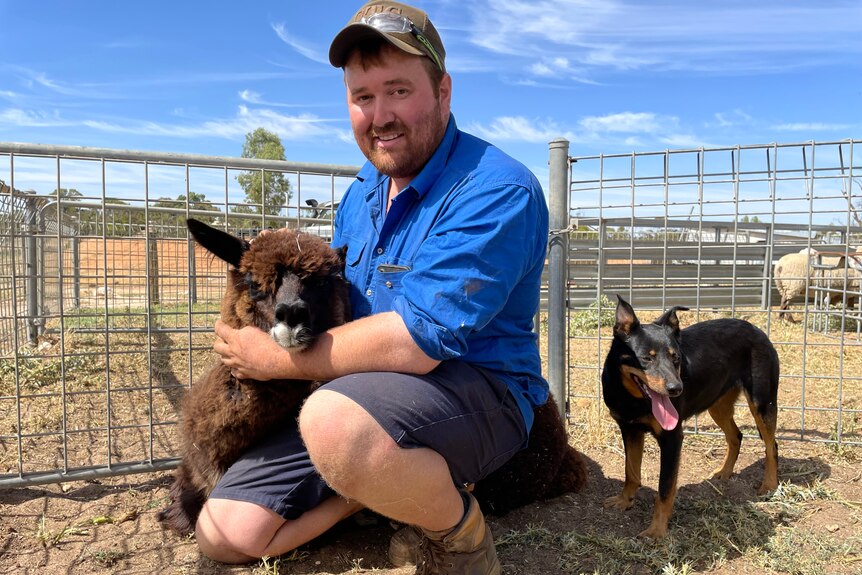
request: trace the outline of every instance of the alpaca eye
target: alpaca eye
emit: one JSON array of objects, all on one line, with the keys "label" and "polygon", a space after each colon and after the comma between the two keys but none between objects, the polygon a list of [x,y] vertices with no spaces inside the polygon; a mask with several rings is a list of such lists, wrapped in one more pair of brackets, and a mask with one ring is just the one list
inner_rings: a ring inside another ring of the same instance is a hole
[{"label": "alpaca eye", "polygon": [[267,292],[262,291],[258,288],[256,284],[252,284],[249,288],[248,292],[251,299],[256,302],[267,298],[268,296]]}]

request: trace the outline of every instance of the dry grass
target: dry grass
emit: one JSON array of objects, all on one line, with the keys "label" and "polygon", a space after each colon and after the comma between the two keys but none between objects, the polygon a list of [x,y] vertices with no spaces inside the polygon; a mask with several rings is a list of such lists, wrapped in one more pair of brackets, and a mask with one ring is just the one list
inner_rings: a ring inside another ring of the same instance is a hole
[{"label": "dry grass", "polygon": [[[762,473],[763,449],[746,408],[741,406],[737,418],[747,435],[735,476],[730,482],[716,482],[703,475],[723,458],[723,440],[707,415],[689,424],[704,433],[686,435],[679,490],[667,538],[656,543],[633,537],[648,524],[658,475],[658,450],[653,441],[646,442],[642,487],[630,512],[604,509],[601,502],[621,489],[624,460],[618,429],[606,412],[597,388],[601,362],[611,339],[608,324],[600,329],[582,318],[574,319],[571,346],[570,442],[585,454],[591,474],[584,492],[523,508],[490,521],[506,574],[544,575],[549,573],[659,575],[754,573],[805,575],[862,574],[862,450],[854,445],[789,441],[798,438],[825,440],[858,440],[862,377],[862,349],[853,332],[822,334],[753,314],[746,318],[769,331],[782,360],[779,489],[767,498],[754,495]],[[158,316],[156,325],[180,328],[181,332],[157,335],[82,333],[87,319],[67,320],[65,335],[19,357],[16,365],[0,360],[0,435],[5,436],[0,454],[0,472],[17,469],[18,414],[12,396],[21,393],[21,432],[25,471],[104,464],[110,452],[112,462],[172,456],[176,452],[175,421],[182,390],[213,361],[210,333],[192,333],[186,325],[205,326],[213,321],[212,309]],[[0,561],[18,573],[175,573],[259,575],[374,572],[403,575],[413,571],[389,569],[385,557],[388,523],[349,537],[337,536],[306,546],[294,553],[231,569],[201,558],[193,541],[179,540],[161,532],[153,516],[166,502],[168,478],[158,473],[122,488],[125,478],[47,487],[42,495],[31,489],[0,491],[0,512],[7,526]],[[146,327],[145,316],[114,317],[124,327]],[[684,326],[694,315],[681,313]]]}]

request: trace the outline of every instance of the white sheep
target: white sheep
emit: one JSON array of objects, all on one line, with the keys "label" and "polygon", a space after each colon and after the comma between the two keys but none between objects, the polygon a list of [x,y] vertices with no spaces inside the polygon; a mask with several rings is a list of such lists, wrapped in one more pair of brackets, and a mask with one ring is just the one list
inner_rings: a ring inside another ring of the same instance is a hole
[{"label": "white sheep", "polygon": [[814,300],[816,293],[813,288],[828,290],[830,304],[836,304],[843,301],[844,292],[847,292],[847,306],[852,307],[855,303],[860,287],[860,278],[862,278],[862,261],[858,255],[851,255],[845,267],[845,256],[824,256],[812,248],[805,248],[799,252],[785,255],[779,259],[774,268],[774,280],[781,297],[779,319],[787,319],[792,322],[796,322],[789,310],[790,302],[797,297],[804,297],[807,289],[810,301]]}]

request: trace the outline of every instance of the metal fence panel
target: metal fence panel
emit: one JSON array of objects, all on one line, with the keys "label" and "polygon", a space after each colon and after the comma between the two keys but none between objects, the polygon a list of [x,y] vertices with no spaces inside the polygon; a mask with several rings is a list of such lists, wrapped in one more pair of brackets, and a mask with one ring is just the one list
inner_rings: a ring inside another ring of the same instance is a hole
[{"label": "metal fence panel", "polygon": [[[0,447],[0,485],[19,485],[170,468],[176,463],[178,447],[176,423],[184,390],[217,359],[211,349],[213,327],[225,287],[226,265],[195,245],[186,232],[185,219],[194,216],[242,237],[252,237],[262,228],[288,225],[323,235],[331,233],[335,204],[359,168],[351,167],[70,147],[0,144]],[[285,202],[273,205],[265,193],[259,203],[249,203],[238,177],[247,174],[260,174],[259,182],[277,181],[291,190]]]},{"label": "metal fence panel", "polygon": [[[841,141],[665,151],[567,158],[565,164],[551,162],[551,173],[563,171],[568,182],[569,225],[563,230],[571,236],[566,288],[567,314],[566,332],[560,342],[549,337],[548,346],[567,348],[566,370],[570,424],[583,425],[589,413],[604,414],[600,383],[603,359],[609,348],[617,293],[632,303],[642,320],[650,320],[672,305],[687,305],[693,311],[680,313],[682,324],[719,317],[740,317],[755,323],[770,336],[782,359],[779,425],[783,438],[859,445],[862,392],[862,314],[858,260],[840,256],[857,254],[862,241],[862,182],[858,139]],[[819,255],[806,257],[807,264],[789,277],[803,285],[792,306],[799,325],[776,321],[781,295],[776,288],[774,265],[785,254],[812,250]],[[715,431],[708,416],[693,421],[689,430]],[[838,274],[841,281],[832,281],[829,274]],[[757,435],[751,425],[745,433]]]},{"label": "metal fence panel", "polygon": [[[177,461],[177,415],[184,391],[214,360],[211,331],[224,288],[225,265],[197,248],[185,232],[184,220],[192,215],[248,238],[264,227],[290,225],[323,235],[331,234],[333,209],[358,168],[230,158],[0,143],[0,487],[171,468]],[[563,163],[562,172],[552,172],[552,230],[542,304],[549,332],[541,335],[548,372],[571,424],[585,425],[584,413],[603,411],[599,386],[601,363],[609,342],[610,297],[621,292],[645,318],[670,305],[689,305],[694,311],[682,317],[684,323],[716,316],[746,317],[766,328],[784,358],[781,424],[785,438],[857,443],[860,393],[858,308],[823,306],[823,283],[795,304],[798,328],[774,321],[778,301],[772,265],[784,254],[817,247],[839,253],[862,243],[853,201],[859,188],[859,159],[853,164],[854,141],[570,158],[567,143],[555,142],[550,155]],[[283,204],[248,203],[237,176],[258,173],[262,182],[282,177],[292,193]],[[848,299],[860,290],[852,281],[839,290]]]}]

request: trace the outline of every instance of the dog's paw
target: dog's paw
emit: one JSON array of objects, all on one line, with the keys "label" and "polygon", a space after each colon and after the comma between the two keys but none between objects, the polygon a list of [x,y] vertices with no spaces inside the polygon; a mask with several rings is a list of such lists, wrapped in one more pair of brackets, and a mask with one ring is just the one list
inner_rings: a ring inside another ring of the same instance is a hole
[{"label": "dog's paw", "polygon": [[609,508],[615,508],[621,510],[626,510],[630,509],[633,505],[633,499],[622,495],[607,497],[604,502],[604,507]]},{"label": "dog's paw", "polygon": [[778,488],[777,481],[776,483],[764,481],[758,489],[757,493],[762,496],[767,494],[773,491]]},{"label": "dog's paw", "polygon": [[727,470],[723,467],[719,467],[713,471],[710,475],[711,479],[715,479],[725,481],[729,480],[733,474],[733,469]]},{"label": "dog's paw", "polygon": [[638,538],[645,539],[660,539],[665,537],[667,533],[667,526],[651,524],[648,528],[638,534]]}]

